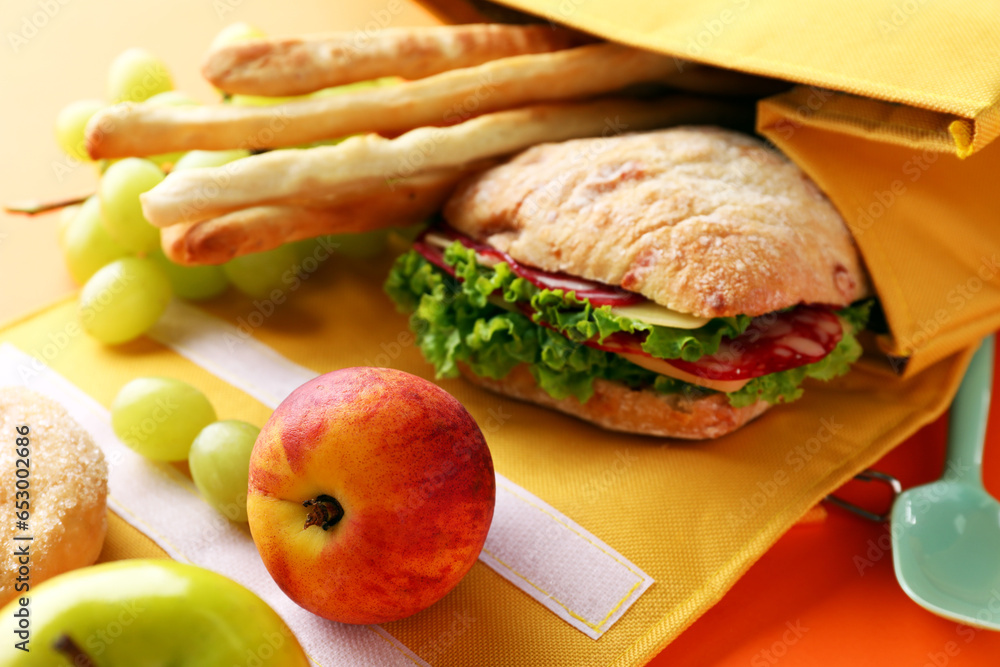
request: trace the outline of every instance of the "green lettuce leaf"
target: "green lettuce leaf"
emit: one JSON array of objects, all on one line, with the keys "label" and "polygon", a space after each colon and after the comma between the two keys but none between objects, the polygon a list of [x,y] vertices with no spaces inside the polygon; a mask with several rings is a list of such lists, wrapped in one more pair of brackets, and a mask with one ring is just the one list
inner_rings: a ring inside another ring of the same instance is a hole
[{"label": "green lettuce leaf", "polygon": [[[386,281],[385,290],[401,311],[412,313],[410,322],[424,357],[435,366],[438,377],[455,377],[461,362],[479,375],[499,380],[520,363],[526,363],[539,386],[556,399],[572,396],[585,403],[592,395],[595,378],[618,381],[634,388],[650,388],[663,393],[712,393],[706,389],[657,374],[612,353],[577,344],[594,337],[602,340],[616,332],[648,332],[642,348],[653,356],[666,359],[680,358],[691,361],[716,352],[722,338],[739,336],[749,325],[751,317],[715,318],[699,329],[687,330],[657,326],[614,315],[608,306],[597,307],[561,290],[543,290],[514,274],[505,262],[489,268],[475,262],[475,252],[456,242],[445,251],[445,261],[456,269],[457,281],[413,250],[399,257]],[[741,390],[727,395],[734,406],[751,404],[759,398],[773,403],[794,400],[802,394],[799,386],[805,377],[827,379],[846,372],[861,350],[852,333],[847,331],[835,351],[817,363],[753,379]],[[843,310],[840,314],[858,330],[866,320],[870,302]],[[531,318],[518,310],[516,303],[528,303],[535,311]]]}]

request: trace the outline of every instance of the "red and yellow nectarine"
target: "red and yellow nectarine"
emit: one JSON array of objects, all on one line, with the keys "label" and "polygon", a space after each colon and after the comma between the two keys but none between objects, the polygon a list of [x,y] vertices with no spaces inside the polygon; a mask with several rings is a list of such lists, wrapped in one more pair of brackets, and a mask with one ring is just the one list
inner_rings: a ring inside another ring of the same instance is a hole
[{"label": "red and yellow nectarine", "polygon": [[276,409],[258,437],[251,458],[247,508],[252,535],[268,571],[283,590],[301,606],[321,616],[345,623],[380,623],[409,616],[433,604],[451,590],[470,569],[480,553],[492,519],[495,500],[495,476],[490,452],[478,426],[462,405],[439,386],[403,371],[375,368],[349,368],[325,374],[297,388]]}]

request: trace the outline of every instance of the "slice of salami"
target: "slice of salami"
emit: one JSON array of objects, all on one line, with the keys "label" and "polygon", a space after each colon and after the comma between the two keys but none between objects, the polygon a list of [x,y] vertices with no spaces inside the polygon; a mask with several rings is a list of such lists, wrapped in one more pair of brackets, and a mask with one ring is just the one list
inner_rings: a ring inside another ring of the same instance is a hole
[{"label": "slice of salami", "polygon": [[782,371],[817,362],[829,354],[841,340],[843,333],[841,321],[832,310],[818,306],[800,306],[788,311],[772,313],[755,318],[744,333],[733,339],[724,339],[715,355],[707,355],[693,362],[676,359],[666,361],[677,368],[700,377],[716,380],[736,380],[753,378]]},{"label": "slice of salami", "polygon": [[413,249],[419,253],[431,263],[445,271],[451,276],[455,276],[455,268],[445,263],[443,250],[436,246],[425,243],[422,236],[413,242]]},{"label": "slice of salami", "polygon": [[[542,289],[574,292],[577,298],[586,300],[596,307],[607,305],[612,306],[623,306],[636,304],[647,300],[642,295],[598,282],[575,277],[562,273],[545,271],[519,263],[506,253],[488,245],[480,243],[447,227],[442,226],[434,229],[433,231],[452,240],[458,240],[465,246],[476,251],[479,255],[507,263],[515,274]],[[418,238],[414,245],[414,249],[421,253],[425,258],[454,276],[454,270],[444,263],[442,250],[428,243],[424,239],[429,230]]]}]

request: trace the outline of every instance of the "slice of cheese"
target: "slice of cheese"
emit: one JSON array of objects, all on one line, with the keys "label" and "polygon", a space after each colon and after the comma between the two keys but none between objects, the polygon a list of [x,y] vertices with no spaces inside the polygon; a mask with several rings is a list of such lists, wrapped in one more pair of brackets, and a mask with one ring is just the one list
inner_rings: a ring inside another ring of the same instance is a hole
[{"label": "slice of cheese", "polygon": [[426,234],[423,240],[428,244],[443,249],[450,247],[453,242],[453,240],[435,232],[431,231]]},{"label": "slice of cheese", "polygon": [[625,306],[611,306],[611,313],[617,316],[660,326],[684,329],[694,329],[702,327],[709,322],[710,318],[699,317],[669,309],[652,301],[648,300],[637,304]]},{"label": "slice of cheese", "polygon": [[716,391],[728,393],[741,390],[750,380],[734,380],[728,381],[707,379],[683,371],[662,360],[640,355],[625,353],[617,353],[622,357],[635,364],[659,374],[674,378],[692,384],[708,388]]}]

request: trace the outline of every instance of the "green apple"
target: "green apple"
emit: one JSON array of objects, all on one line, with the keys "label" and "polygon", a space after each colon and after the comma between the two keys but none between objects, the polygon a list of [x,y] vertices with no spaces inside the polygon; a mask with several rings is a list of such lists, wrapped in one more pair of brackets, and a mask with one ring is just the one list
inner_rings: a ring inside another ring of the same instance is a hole
[{"label": "green apple", "polygon": [[0,611],[0,617],[13,621],[14,637],[4,652],[8,657],[0,661],[5,667],[29,666],[128,667],[255,665],[262,667],[307,667],[310,663],[290,629],[264,601],[238,583],[209,570],[168,560],[137,559],[111,562],[72,571],[49,580],[31,590],[29,596],[15,599]]}]

